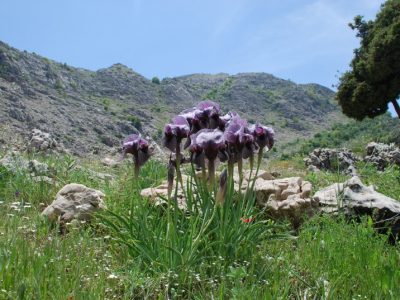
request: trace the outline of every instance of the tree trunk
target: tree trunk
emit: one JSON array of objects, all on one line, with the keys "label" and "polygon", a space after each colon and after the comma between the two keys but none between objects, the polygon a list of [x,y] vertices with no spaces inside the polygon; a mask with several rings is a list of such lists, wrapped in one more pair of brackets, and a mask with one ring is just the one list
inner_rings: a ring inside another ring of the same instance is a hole
[{"label": "tree trunk", "polygon": [[391,101],[398,116],[400,119],[400,107],[397,101],[398,100],[394,100],[392,101]]}]

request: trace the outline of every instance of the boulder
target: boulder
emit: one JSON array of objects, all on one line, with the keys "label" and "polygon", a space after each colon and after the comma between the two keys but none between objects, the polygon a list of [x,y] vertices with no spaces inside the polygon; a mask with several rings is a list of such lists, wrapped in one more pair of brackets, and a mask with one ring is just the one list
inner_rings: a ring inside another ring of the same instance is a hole
[{"label": "boulder", "polygon": [[[143,189],[141,192],[141,196],[148,199],[150,203],[154,204],[156,206],[165,206],[168,204],[166,200],[164,200],[168,198],[168,187],[167,182],[156,187]],[[177,205],[179,209],[183,210],[187,210],[187,206],[186,199],[183,192],[181,188],[178,188],[177,195]],[[173,196],[175,192],[175,190],[174,189],[173,192]]]},{"label": "boulder", "polygon": [[358,218],[363,215],[370,215],[377,226],[382,228],[387,227],[391,228],[394,235],[398,235],[400,228],[400,202],[386,196],[374,190],[373,186],[365,186],[357,176],[355,176],[343,183],[339,183],[333,184],[315,193],[314,200],[318,202],[322,212],[335,213],[342,211],[345,215]]},{"label": "boulder", "polygon": [[295,227],[298,227],[305,216],[312,216],[314,213],[318,205],[316,201],[310,197],[312,187],[311,183],[304,181],[299,177],[290,177],[292,178],[287,178],[272,180],[266,180],[259,178],[256,180],[254,189],[256,194],[256,200],[258,205],[266,208],[269,215],[276,219],[286,218],[290,220]]},{"label": "boulder", "polygon": [[110,167],[112,168],[116,167],[121,164],[121,160],[115,159],[110,157],[106,157],[102,159],[101,162],[104,166]]},{"label": "boulder", "polygon": [[[146,199],[152,204],[156,206],[163,206],[163,207],[167,205],[168,191],[168,184],[166,180],[162,184],[156,187],[152,187],[141,190],[141,196]],[[178,208],[183,210],[187,210],[187,204],[185,195],[181,187],[181,184],[178,184],[178,187],[176,186],[177,182],[175,177],[172,193],[171,197],[174,197],[176,188],[177,188],[177,195],[176,199]],[[190,180],[190,176],[183,174],[182,173],[182,178],[183,184],[186,188]],[[200,173],[196,173],[196,177],[197,175],[199,180],[200,178]]]},{"label": "boulder", "polygon": [[104,201],[105,194],[100,191],[89,188],[80,184],[72,183],[65,186],[57,193],[56,198],[42,213],[43,216],[47,216],[51,221],[55,221],[59,219],[61,223],[71,222],[73,220],[86,221],[90,220],[94,212],[105,209],[106,207]]},{"label": "boulder", "polygon": [[30,136],[30,140],[29,140],[27,149],[31,152],[41,152],[50,153],[54,152],[61,153],[65,152],[65,150],[61,143],[60,145],[55,139],[53,139],[49,133],[43,132],[41,130],[37,129],[33,129]]},{"label": "boulder", "polygon": [[[164,199],[168,199],[168,185],[166,180],[162,184],[156,187],[146,188],[141,191],[141,196],[147,199],[152,203],[156,205],[166,205],[166,201]],[[187,209],[186,200],[183,192],[179,183],[177,197],[178,207],[185,210]],[[242,191],[245,191],[247,188],[250,175],[250,170],[245,170],[243,176]],[[262,180],[275,179],[269,172],[265,171],[259,171],[257,179]],[[234,174],[234,182],[235,190],[238,191],[239,189],[239,177],[237,171]],[[183,184],[186,188],[190,177],[186,175],[182,175]],[[195,175],[199,181],[201,180],[202,172],[198,171]],[[176,182],[175,178],[173,193],[175,192]],[[216,174],[216,178],[219,178],[220,174],[218,171]]]},{"label": "boulder", "polygon": [[[251,184],[253,179],[254,181],[255,171],[254,169],[252,173],[250,170],[244,170],[243,173],[243,180],[241,188],[244,192],[247,188],[250,181]],[[275,179],[275,178],[270,172],[262,170],[260,170],[257,175],[256,179],[271,180]],[[239,189],[239,172],[238,174],[236,167],[233,175],[234,183],[235,190],[238,191]],[[219,177],[219,173],[215,175]]]},{"label": "boulder", "polygon": [[395,164],[400,166],[400,149],[393,144],[387,145],[387,144],[371,142],[366,147],[367,156],[364,159],[365,162],[369,162],[376,166],[378,170],[383,171],[388,165]]},{"label": "boulder", "polygon": [[328,170],[328,171],[337,172],[338,170],[347,174],[355,175],[355,168],[354,166],[355,162],[361,160],[346,148],[340,149],[317,148],[312,151],[307,158],[303,159],[309,171]]}]

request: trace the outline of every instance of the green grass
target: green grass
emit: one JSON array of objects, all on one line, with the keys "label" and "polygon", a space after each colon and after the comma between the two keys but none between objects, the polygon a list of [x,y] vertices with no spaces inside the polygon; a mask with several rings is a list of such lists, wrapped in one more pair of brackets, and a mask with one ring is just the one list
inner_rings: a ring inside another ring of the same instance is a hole
[{"label": "green grass", "polygon": [[[316,217],[306,222],[295,237],[286,224],[277,224],[263,218],[263,212],[254,208],[251,193],[246,196],[230,195],[223,208],[214,207],[213,198],[205,188],[196,194],[189,191],[188,196],[193,205],[191,213],[183,213],[171,205],[168,210],[152,206],[139,196],[139,189],[159,184],[167,175],[164,164],[151,161],[141,170],[140,180],[134,182],[132,167],[128,161],[118,169],[112,170],[101,167],[94,161],[78,162],[97,171],[112,173],[116,177],[116,181],[106,182],[90,177],[88,173],[73,167],[79,163],[69,156],[61,158],[38,156],[39,160],[46,161],[52,168],[55,185],[34,183],[28,173],[21,172],[15,176],[0,168],[0,299],[234,299],[398,299],[400,295],[399,247],[389,245],[386,236],[376,235],[366,219],[360,223],[348,223],[340,218]],[[71,228],[67,234],[60,234],[60,229],[40,217],[40,211],[53,200],[58,191],[64,184],[78,182],[103,191],[106,195],[106,202],[109,212],[98,214],[91,224],[84,224],[78,229]],[[360,164],[359,169],[363,182],[375,185],[380,192],[399,200],[399,168],[391,168],[380,174],[371,166]],[[347,177],[325,171],[315,174],[305,172],[299,160],[282,162],[271,162],[270,169],[281,169],[282,175],[299,175],[312,182],[316,189]],[[240,217],[256,217],[253,223],[242,223]]]},{"label": "green grass", "polygon": [[302,142],[298,140],[285,144],[281,145],[278,153],[281,153],[282,159],[290,157],[297,153],[305,155],[309,153],[316,148],[335,148],[346,147],[358,154],[364,153],[366,144],[372,141],[386,143],[396,143],[400,146],[400,119],[391,117],[388,113],[372,119],[367,118],[362,121],[356,121],[352,120],[346,123],[342,123],[334,124],[330,129],[316,133],[313,138],[307,140]]}]

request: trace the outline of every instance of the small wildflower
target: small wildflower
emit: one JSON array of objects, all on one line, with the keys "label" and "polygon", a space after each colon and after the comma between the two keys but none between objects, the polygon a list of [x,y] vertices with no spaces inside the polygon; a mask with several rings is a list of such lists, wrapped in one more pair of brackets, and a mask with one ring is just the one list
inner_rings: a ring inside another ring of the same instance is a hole
[{"label": "small wildflower", "polygon": [[248,217],[250,218],[246,218],[242,217],[241,220],[243,223],[250,223],[254,221],[255,219],[256,218]]}]

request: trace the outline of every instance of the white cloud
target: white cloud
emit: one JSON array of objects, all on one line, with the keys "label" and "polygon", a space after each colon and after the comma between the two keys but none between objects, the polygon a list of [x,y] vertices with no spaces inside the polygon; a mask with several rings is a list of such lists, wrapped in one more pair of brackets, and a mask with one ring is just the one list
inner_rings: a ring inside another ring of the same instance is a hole
[{"label": "white cloud", "polygon": [[[280,14],[274,19],[267,20],[255,33],[250,35],[241,47],[237,49],[237,56],[243,58],[238,68],[253,69],[262,66],[271,73],[287,71],[303,65],[309,69],[316,57],[326,57],[328,65],[330,59],[338,59],[344,56],[344,61],[349,60],[352,55],[352,51],[358,44],[355,34],[347,25],[355,15],[361,14],[369,18],[374,16],[380,5],[380,1],[372,0],[355,0],[351,2],[344,0],[333,1],[329,0],[315,0],[308,4],[288,12],[284,15]],[[333,72],[343,66],[336,66]]]}]

